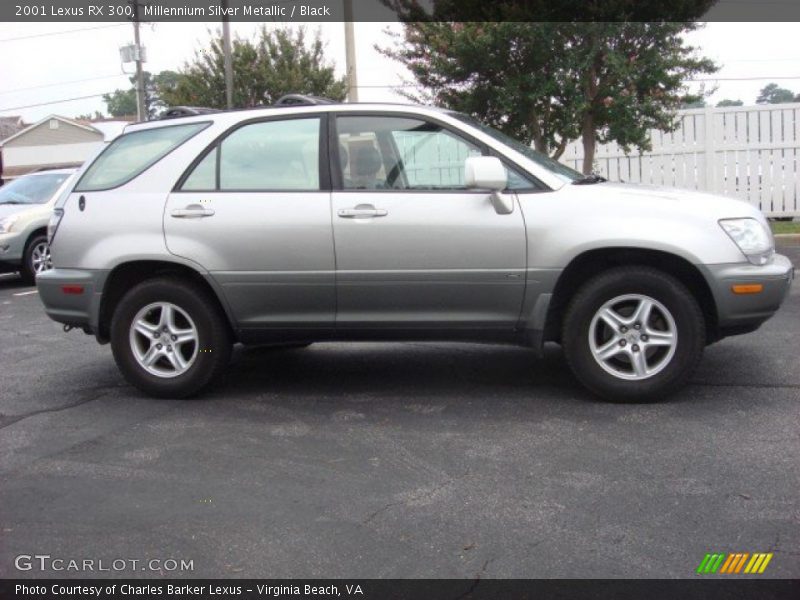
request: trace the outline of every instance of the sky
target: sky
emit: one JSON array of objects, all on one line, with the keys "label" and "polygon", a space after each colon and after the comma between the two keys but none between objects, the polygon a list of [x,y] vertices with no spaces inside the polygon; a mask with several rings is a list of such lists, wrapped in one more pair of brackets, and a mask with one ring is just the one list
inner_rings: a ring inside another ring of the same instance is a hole
[{"label": "sky", "polygon": [[[0,23],[0,116],[20,115],[28,122],[34,122],[53,114],[69,117],[106,110],[100,94],[130,86],[119,59],[119,47],[133,41],[133,25],[126,23]],[[716,90],[709,100],[712,105],[724,98],[742,100],[747,105],[754,104],[759,90],[771,81],[800,94],[800,23],[784,23],[708,23],[701,30],[689,34],[687,41],[723,67],[704,85]],[[399,24],[355,23],[359,96],[360,101],[405,101],[396,91],[409,78],[402,66],[378,53],[373,46],[393,43],[388,31],[400,31]],[[177,70],[202,47],[219,24],[213,23],[157,23],[142,25],[142,41],[147,50],[146,70],[156,72],[166,69]],[[344,71],[344,25],[340,23],[307,24],[309,30],[319,29],[327,46],[326,55],[341,75]],[[233,34],[245,38],[254,38],[258,23],[231,23]],[[43,104],[70,98],[82,98],[66,102]],[[128,63],[126,70],[131,72],[133,65]]]}]

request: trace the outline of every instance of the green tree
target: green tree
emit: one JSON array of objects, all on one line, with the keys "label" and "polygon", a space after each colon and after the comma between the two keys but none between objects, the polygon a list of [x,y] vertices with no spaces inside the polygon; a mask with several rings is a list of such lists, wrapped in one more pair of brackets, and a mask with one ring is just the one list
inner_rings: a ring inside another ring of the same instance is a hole
[{"label": "green tree", "polygon": [[100,111],[96,111],[93,115],[90,113],[75,116],[73,120],[83,121],[87,121],[100,120],[104,118],[104,115]]},{"label": "green tree", "polygon": [[395,45],[380,51],[406,65],[422,91],[408,97],[418,101],[427,101],[466,112],[558,159],[570,141],[581,138],[584,146],[584,172],[591,172],[597,143],[615,141],[625,148],[649,149],[648,129],[674,130],[676,112],[683,104],[697,101],[702,96],[689,94],[684,83],[697,74],[714,72],[717,68],[710,60],[695,56],[695,49],[685,43],[683,35],[700,26],[693,22],[562,23],[494,22],[455,23],[414,21],[404,23],[404,31]]},{"label": "green tree", "polygon": [[[293,31],[288,28],[269,30],[264,25],[255,40],[234,39],[232,45],[233,85],[233,104],[237,107],[250,107],[265,103],[270,104],[287,93],[302,93],[328,97],[338,101],[344,99],[346,92],[345,78],[336,78],[333,64],[325,61],[325,48],[318,31],[310,41],[303,27]],[[171,89],[163,91],[163,98],[171,105],[195,105],[223,109],[226,105],[224,75],[224,61],[221,36],[212,39],[209,47],[199,50],[192,61],[186,64],[178,74]]]},{"label": "green tree", "polygon": [[684,102],[681,106],[682,109],[693,109],[704,108],[708,105],[703,98],[699,98],[689,102],[684,101]]},{"label": "green tree", "polygon": [[[145,95],[144,102],[148,120],[156,117],[160,111],[167,106],[162,98],[164,93],[173,89],[177,81],[178,74],[173,71],[163,71],[154,75],[144,70],[143,75]],[[118,117],[136,115],[137,111],[136,90],[135,92],[136,79],[134,75],[129,78],[132,87],[124,91],[117,89],[113,93],[104,95],[103,99],[106,104],[107,111],[111,116]]]},{"label": "green tree", "polygon": [[756,100],[756,104],[779,104],[795,102],[795,94],[787,89],[779,87],[777,83],[771,83],[762,88]]},{"label": "green tree", "polygon": [[103,95],[103,100],[106,105],[106,110],[111,116],[116,117],[136,115],[137,109],[136,93],[134,87],[127,90],[116,89],[113,93]]},{"label": "green tree", "polygon": [[736,100],[724,99],[717,103],[716,107],[732,107],[743,106],[743,102],[740,100]]}]

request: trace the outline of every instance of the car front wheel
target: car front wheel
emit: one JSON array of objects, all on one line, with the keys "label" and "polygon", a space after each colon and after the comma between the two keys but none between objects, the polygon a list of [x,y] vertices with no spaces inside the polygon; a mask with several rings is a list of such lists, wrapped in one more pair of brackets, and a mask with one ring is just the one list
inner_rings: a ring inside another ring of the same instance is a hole
[{"label": "car front wheel", "polygon": [[606,400],[620,402],[641,402],[658,400],[678,389],[687,382],[700,360],[705,344],[705,320],[695,298],[681,282],[667,273],[649,267],[620,267],[605,272],[588,281],[576,294],[566,311],[562,334],[562,342],[567,360],[575,376],[589,389]]},{"label": "car front wheel", "polygon": [[36,275],[45,271],[52,269],[52,263],[49,245],[46,236],[39,235],[30,240],[25,249],[22,264],[21,274],[24,281],[29,284],[34,284]]},{"label": "car front wheel", "polygon": [[149,395],[168,398],[184,398],[197,394],[223,371],[229,361],[232,343],[228,326],[212,298],[201,288],[189,282],[166,279],[157,279],[138,284],[122,298],[113,315],[111,326],[111,343],[114,357],[122,373],[130,383]]}]

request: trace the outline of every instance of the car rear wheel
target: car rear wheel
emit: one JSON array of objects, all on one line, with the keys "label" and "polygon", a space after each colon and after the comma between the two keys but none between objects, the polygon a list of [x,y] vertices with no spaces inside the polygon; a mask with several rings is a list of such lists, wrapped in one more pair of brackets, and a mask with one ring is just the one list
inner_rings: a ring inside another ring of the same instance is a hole
[{"label": "car rear wheel", "polygon": [[24,281],[29,284],[34,284],[36,275],[45,271],[52,269],[52,263],[49,245],[45,235],[37,235],[30,240],[25,249],[22,264],[21,274]]},{"label": "car rear wheel", "polygon": [[562,342],[567,360],[576,377],[589,389],[606,400],[618,402],[642,402],[658,400],[675,391],[685,384],[696,368],[705,346],[705,320],[696,299],[680,281],[661,271],[646,267],[620,267],[605,272],[588,281],[573,298],[566,312],[562,334]]},{"label": "car rear wheel", "polygon": [[115,360],[126,379],[140,390],[152,396],[168,398],[184,398],[197,394],[224,370],[230,358],[232,342],[228,326],[213,300],[205,290],[193,283],[162,278],[144,282],[131,289],[121,300],[114,313],[111,325],[111,344]]}]

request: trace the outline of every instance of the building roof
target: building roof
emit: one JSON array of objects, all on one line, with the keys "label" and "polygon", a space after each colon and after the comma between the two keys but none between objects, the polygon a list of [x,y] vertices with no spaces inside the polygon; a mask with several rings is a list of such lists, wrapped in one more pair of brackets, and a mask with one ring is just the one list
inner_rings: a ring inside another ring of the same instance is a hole
[{"label": "building roof", "polygon": [[54,119],[65,123],[94,133],[98,133],[104,135],[101,131],[90,126],[83,124],[78,121],[55,115],[49,115],[43,119],[22,129],[7,137],[0,139],[0,147],[49,121]]},{"label": "building roof", "polygon": [[109,142],[121,134],[126,126],[132,123],[123,120],[103,120],[99,121],[94,121],[87,123],[89,126],[103,134],[105,142]]}]

